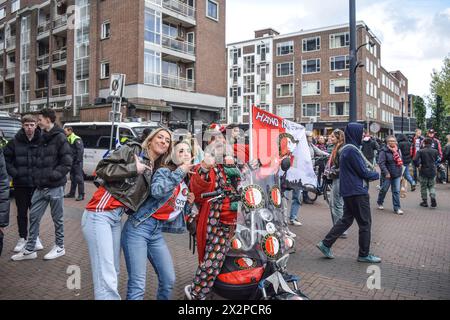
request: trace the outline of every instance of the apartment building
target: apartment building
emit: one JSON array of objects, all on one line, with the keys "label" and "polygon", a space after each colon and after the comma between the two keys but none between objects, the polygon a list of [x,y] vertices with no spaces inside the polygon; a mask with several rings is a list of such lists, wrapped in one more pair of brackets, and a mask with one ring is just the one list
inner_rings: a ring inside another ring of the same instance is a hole
[{"label": "apartment building", "polygon": [[[348,121],[349,109],[349,44],[350,40],[348,24],[296,32],[283,35],[272,29],[267,29],[255,31],[255,39],[235,43],[227,44],[228,63],[227,122],[248,123],[250,101],[269,111],[302,124],[312,123],[315,133],[327,133],[336,128],[343,128]],[[392,130],[393,116],[401,114],[402,98],[406,109],[408,92],[408,80],[400,71],[388,72],[381,66],[381,43],[366,24],[361,21],[357,23],[357,54],[359,63],[357,69],[357,120],[369,126],[373,122],[380,124],[383,132],[387,133]]]},{"label": "apartment building", "polygon": [[111,107],[109,96],[110,76],[114,73],[126,73],[126,85],[121,113],[177,127],[187,127],[195,120],[208,123],[225,115],[226,68],[225,45],[225,0],[12,0],[0,1],[0,110],[22,113],[35,112],[46,106],[47,102],[58,111],[62,121],[108,121]]}]

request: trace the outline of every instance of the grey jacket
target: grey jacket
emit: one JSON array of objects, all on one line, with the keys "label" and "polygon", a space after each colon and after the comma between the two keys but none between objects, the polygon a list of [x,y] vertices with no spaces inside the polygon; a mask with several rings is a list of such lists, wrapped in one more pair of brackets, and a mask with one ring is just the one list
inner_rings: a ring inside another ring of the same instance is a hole
[{"label": "grey jacket", "polygon": [[151,161],[142,149],[139,143],[131,141],[112,153],[106,158],[100,161],[96,169],[96,175],[103,180],[99,183],[104,186],[112,196],[121,202],[135,213],[148,197],[150,193],[150,189],[152,174],[152,170],[147,170],[141,175],[138,174],[134,154],[141,158],[143,163],[153,168]]}]

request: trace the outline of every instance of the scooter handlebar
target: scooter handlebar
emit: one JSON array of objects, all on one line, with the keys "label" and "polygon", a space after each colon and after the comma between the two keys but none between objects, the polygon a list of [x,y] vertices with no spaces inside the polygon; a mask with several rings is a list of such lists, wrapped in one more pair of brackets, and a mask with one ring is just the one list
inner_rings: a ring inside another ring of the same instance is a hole
[{"label": "scooter handlebar", "polygon": [[202,199],[215,197],[220,195],[223,193],[220,191],[213,191],[215,192],[210,192],[201,194],[201,197]]}]

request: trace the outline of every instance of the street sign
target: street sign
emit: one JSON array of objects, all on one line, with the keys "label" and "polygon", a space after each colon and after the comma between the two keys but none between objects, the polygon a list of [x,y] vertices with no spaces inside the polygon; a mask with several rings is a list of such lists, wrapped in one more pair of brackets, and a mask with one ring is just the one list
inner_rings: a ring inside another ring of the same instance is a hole
[{"label": "street sign", "polygon": [[124,74],[112,74],[111,77],[110,88],[110,92],[109,96],[113,97],[114,98],[120,98],[123,96],[123,92],[125,81],[126,75]]},{"label": "street sign", "polygon": [[109,114],[109,121],[113,123],[116,122],[120,122],[118,123],[122,122],[122,113],[120,112],[116,112],[110,111]]},{"label": "street sign", "polygon": [[381,128],[379,124],[374,122],[374,124],[373,122],[370,126],[370,131],[374,132],[372,133],[377,133],[379,132]]}]

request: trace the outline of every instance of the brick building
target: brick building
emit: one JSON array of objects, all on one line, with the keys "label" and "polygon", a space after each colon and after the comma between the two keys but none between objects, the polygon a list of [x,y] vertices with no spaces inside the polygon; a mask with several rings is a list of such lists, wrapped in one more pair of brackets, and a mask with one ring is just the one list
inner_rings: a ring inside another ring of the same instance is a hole
[{"label": "brick building", "polygon": [[38,111],[46,105],[48,92],[50,105],[58,111],[61,122],[72,121],[107,121],[111,106],[108,98],[111,73],[125,73],[126,77],[125,97],[122,112],[173,126],[188,126],[195,120],[208,122],[219,119],[225,108],[226,74],[225,39],[225,0],[14,0],[0,0],[0,110],[21,113]]},{"label": "brick building", "polygon": [[[315,134],[328,133],[335,128],[343,128],[348,121],[349,105],[349,27],[345,25],[333,26],[281,35],[273,29],[255,30],[255,39],[235,43],[227,44],[228,62],[228,83],[227,112],[228,122],[249,123],[249,100],[269,111],[302,124],[313,123]],[[400,71],[388,72],[381,66],[381,43],[364,22],[357,22],[357,41],[359,66],[357,70],[357,119],[368,126],[373,122],[380,124],[383,134],[392,131],[393,116],[401,114],[402,98],[406,109],[408,101],[408,80]]]}]

